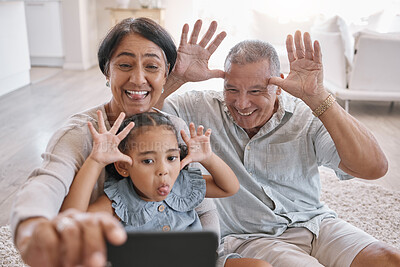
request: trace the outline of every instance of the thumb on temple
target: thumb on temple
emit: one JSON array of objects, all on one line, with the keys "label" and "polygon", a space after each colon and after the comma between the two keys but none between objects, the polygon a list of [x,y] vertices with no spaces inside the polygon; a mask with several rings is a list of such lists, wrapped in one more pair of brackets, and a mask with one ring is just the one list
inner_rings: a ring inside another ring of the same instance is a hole
[{"label": "thumb on temple", "polygon": [[268,82],[268,84],[278,85],[276,86],[283,88],[284,86],[284,79],[280,77],[271,77]]},{"label": "thumb on temple", "polygon": [[129,164],[129,166],[132,166],[133,162],[132,163],[132,158],[129,156],[122,153],[121,152],[122,156],[121,154],[121,159],[120,159],[117,161],[125,162]]},{"label": "thumb on temple", "polygon": [[221,70],[217,69],[213,70],[210,70],[209,75],[209,79],[214,78],[224,78],[225,76],[225,72]]},{"label": "thumb on temple", "polygon": [[185,157],[185,158],[181,160],[180,164],[180,168],[181,170],[187,165],[192,162],[191,158],[189,155]]}]

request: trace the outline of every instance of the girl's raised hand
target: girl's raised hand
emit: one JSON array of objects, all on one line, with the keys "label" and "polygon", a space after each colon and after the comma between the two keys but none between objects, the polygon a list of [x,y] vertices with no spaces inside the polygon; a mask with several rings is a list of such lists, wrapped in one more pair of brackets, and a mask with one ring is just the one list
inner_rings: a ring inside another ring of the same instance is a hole
[{"label": "girl's raised hand", "polygon": [[213,153],[211,148],[210,141],[211,129],[207,129],[207,131],[203,134],[204,128],[202,125],[198,126],[197,131],[193,122],[189,124],[190,137],[181,129],[181,135],[188,148],[188,154],[181,162],[181,169],[188,164],[192,162],[201,162],[208,159]]},{"label": "girl's raised hand", "polygon": [[104,121],[102,113],[99,109],[97,112],[98,119],[99,131],[96,130],[91,122],[88,122],[88,126],[92,136],[93,140],[93,146],[91,154],[88,156],[100,164],[105,166],[111,163],[119,161],[128,162],[126,163],[132,164],[132,159],[128,156],[122,153],[118,148],[119,143],[128,135],[130,131],[134,126],[133,122],[129,123],[119,134],[116,134],[125,117],[125,114],[121,112],[114,124],[108,132],[107,130]]}]

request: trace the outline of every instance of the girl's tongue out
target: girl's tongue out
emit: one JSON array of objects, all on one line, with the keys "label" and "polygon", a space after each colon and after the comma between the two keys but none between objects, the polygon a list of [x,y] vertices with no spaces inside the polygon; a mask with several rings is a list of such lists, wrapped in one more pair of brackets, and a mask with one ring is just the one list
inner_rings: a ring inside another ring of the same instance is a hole
[{"label": "girl's tongue out", "polygon": [[164,196],[168,195],[170,191],[169,185],[163,185],[159,187],[157,191],[159,195]]}]

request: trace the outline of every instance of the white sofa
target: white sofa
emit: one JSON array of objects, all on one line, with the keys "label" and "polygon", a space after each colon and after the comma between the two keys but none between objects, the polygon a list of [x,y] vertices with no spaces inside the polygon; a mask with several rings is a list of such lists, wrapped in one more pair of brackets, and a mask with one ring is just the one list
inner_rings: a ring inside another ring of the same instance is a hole
[{"label": "white sofa", "polygon": [[[321,45],[324,68],[324,83],[327,89],[333,93],[336,98],[344,100],[346,112],[349,108],[349,101],[353,100],[364,101],[390,101],[393,106],[393,102],[400,101],[400,33],[381,33],[369,31],[360,31],[353,36],[347,32],[341,20],[337,18],[333,20],[336,25],[336,29],[332,29],[331,24],[329,29],[325,26],[312,28],[311,33],[312,38],[319,41]],[[347,52],[352,49],[353,55]]]}]

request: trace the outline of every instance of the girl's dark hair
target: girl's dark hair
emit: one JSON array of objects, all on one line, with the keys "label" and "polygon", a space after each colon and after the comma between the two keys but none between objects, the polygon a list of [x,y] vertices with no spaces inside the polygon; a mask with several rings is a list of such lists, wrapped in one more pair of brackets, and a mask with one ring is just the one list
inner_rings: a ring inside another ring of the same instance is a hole
[{"label": "girl's dark hair", "polygon": [[99,66],[103,74],[108,77],[109,75],[109,66],[112,55],[117,48],[124,37],[130,34],[136,33],[140,35],[159,46],[165,54],[167,63],[169,64],[169,73],[171,72],[175,64],[177,56],[177,50],[173,40],[169,33],[162,27],[154,21],[148,18],[127,18],[118,23],[112,28],[101,42],[98,52],[98,58]]},{"label": "girl's dark hair", "polygon": [[[120,143],[118,147],[122,153],[126,154],[129,150],[134,144],[133,139],[140,134],[147,131],[150,127],[161,126],[168,130],[172,131],[175,135],[178,141],[177,131],[175,127],[169,118],[161,113],[153,112],[146,112],[137,114],[125,119],[122,123],[118,131],[118,133],[122,131],[130,122],[134,122],[135,126],[130,132]],[[106,166],[106,170],[115,177],[123,177],[119,175],[115,168],[113,163]],[[179,144],[180,152],[180,159],[182,160],[187,154],[187,149],[186,145]]]},{"label": "girl's dark hair", "polygon": [[122,153],[126,153],[132,146],[131,140],[141,133],[148,130],[149,127],[156,126],[162,126],[166,129],[172,131],[177,138],[177,133],[175,127],[171,121],[168,117],[160,113],[154,112],[146,112],[142,113],[136,114],[124,120],[119,129],[119,132],[123,130],[130,122],[134,122],[135,126],[134,127],[127,136],[127,137],[123,139],[120,143],[118,147]]}]

